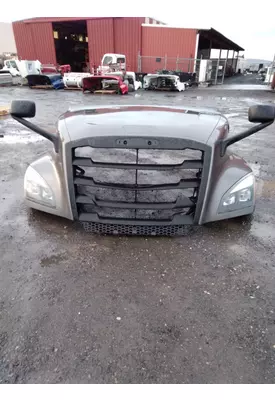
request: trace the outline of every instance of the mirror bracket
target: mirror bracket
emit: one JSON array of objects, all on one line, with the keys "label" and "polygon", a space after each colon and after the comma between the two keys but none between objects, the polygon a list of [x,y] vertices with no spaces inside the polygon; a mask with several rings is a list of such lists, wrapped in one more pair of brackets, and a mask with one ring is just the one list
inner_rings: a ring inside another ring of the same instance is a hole
[{"label": "mirror bracket", "polygon": [[52,133],[48,132],[41,128],[22,118],[12,115],[13,119],[14,119],[31,130],[35,132],[52,142],[54,146],[56,153],[60,152],[59,151],[60,143],[59,137],[56,135]]},{"label": "mirror bracket", "polygon": [[273,123],[275,121],[269,121],[271,122],[262,123],[258,125],[244,131],[236,135],[234,135],[224,140],[220,141],[221,146],[221,150],[220,154],[222,158],[225,155],[227,147],[261,130],[264,129]]}]

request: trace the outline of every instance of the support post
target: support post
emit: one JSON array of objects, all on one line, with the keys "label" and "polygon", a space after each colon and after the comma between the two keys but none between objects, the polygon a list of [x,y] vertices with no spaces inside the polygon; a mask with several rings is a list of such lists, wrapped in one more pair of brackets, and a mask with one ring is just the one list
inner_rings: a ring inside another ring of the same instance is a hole
[{"label": "support post", "polygon": [[234,64],[235,50],[233,51],[232,62],[232,69],[233,75],[235,71],[234,70]]},{"label": "support post", "polygon": [[225,61],[223,73],[222,80],[222,85],[224,83],[224,79],[227,65],[228,58],[229,52],[229,50],[227,50],[226,60]]},{"label": "support post", "polygon": [[268,84],[269,86],[273,77],[273,73],[275,78],[275,54],[273,60],[271,67],[271,69],[268,80]]},{"label": "support post", "polygon": [[215,85],[217,84],[218,74],[220,61],[222,49],[220,49],[219,56],[217,63],[216,71],[215,75],[215,79],[214,83]]},{"label": "support post", "polygon": [[138,67],[138,71],[139,73],[142,72],[141,59],[140,51],[138,51],[138,65],[137,63]]},{"label": "support post", "polygon": [[194,73],[196,73],[197,67],[197,63],[198,63],[201,61],[196,58],[195,60],[194,58],[193,72]]},{"label": "support post", "polygon": [[212,44],[212,40],[209,41],[210,45],[209,49],[209,53],[208,57],[205,58],[211,59]]}]

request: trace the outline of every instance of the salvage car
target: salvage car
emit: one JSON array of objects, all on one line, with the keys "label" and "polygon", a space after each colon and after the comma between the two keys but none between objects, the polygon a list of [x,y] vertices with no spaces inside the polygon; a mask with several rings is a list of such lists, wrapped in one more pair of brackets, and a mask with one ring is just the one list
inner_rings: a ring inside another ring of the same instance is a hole
[{"label": "salvage car", "polygon": [[29,87],[33,89],[33,88],[42,89],[53,89],[57,90],[64,89],[64,83],[61,74],[36,74],[34,75],[29,75],[26,77],[28,84]]},{"label": "salvage car", "polygon": [[88,91],[94,94],[119,94],[123,95],[128,94],[128,87],[122,80],[121,76],[106,75],[100,75],[98,76],[94,76],[86,77],[82,79],[82,88],[84,93]]},{"label": "salvage car", "polygon": [[89,77],[92,75],[89,73],[65,73],[63,77],[63,81],[65,86],[65,88],[76,88],[80,89],[82,88],[82,84],[83,78]]},{"label": "salvage car", "polygon": [[3,86],[12,86],[13,82],[13,80],[12,76],[10,72],[5,70],[0,70],[0,87]]},{"label": "salvage car", "polygon": [[240,133],[230,136],[228,120],[218,112],[206,110],[163,106],[113,106],[99,107],[87,106],[71,109],[59,118],[56,133],[51,133],[33,124],[25,118],[33,118],[36,114],[34,101],[12,101],[11,115],[18,122],[52,142],[54,150],[34,161],[27,169],[24,181],[25,199],[28,206],[32,208],[69,219],[79,221],[87,231],[95,233],[138,235],[175,235],[185,233],[187,226],[253,214],[255,203],[255,179],[251,169],[244,160],[230,151],[229,146],[265,128],[274,122],[274,107],[267,105],[252,106],[249,110],[249,121],[256,124]]},{"label": "salvage car", "polygon": [[106,73],[104,74],[107,76],[111,75],[114,76],[119,76],[121,77],[123,81],[128,87],[129,92],[136,91],[142,88],[142,84],[141,82],[136,80],[136,76],[135,72],[129,71],[116,71],[118,72]]},{"label": "salvage car", "polygon": [[40,73],[43,75],[54,74],[58,74],[59,72],[62,76],[66,73],[70,73],[71,71],[71,67],[69,64],[63,65],[57,65],[57,66],[53,64],[41,64]]},{"label": "salvage car", "polygon": [[187,85],[183,82],[181,82],[179,76],[175,75],[159,74],[149,74],[144,77],[143,84],[143,88],[146,90],[153,90],[174,91],[178,91],[180,92],[185,90]]}]

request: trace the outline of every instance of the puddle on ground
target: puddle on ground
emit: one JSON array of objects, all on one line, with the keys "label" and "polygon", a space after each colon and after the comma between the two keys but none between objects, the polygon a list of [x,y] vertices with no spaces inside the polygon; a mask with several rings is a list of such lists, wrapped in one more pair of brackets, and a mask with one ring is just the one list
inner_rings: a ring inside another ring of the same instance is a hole
[{"label": "puddle on ground", "polygon": [[231,118],[238,117],[240,116],[240,113],[233,113],[229,114],[225,114],[223,115],[227,118]]},{"label": "puddle on ground", "polygon": [[275,181],[264,181],[261,179],[257,180],[256,181],[256,194],[261,196],[266,199],[274,199],[275,193]]},{"label": "puddle on ground", "polygon": [[246,98],[242,98],[244,99],[239,99],[240,101],[248,103],[249,105],[252,104],[258,104],[262,102],[258,99]]},{"label": "puddle on ground", "polygon": [[265,240],[275,240],[275,230],[273,225],[266,223],[262,223],[254,221],[251,227],[250,232],[252,235],[260,239]]},{"label": "puddle on ground", "polygon": [[[262,91],[267,90],[267,86],[266,85],[254,84],[224,84],[222,88],[224,90],[238,90],[243,91],[247,90],[254,91]],[[215,90],[219,89],[218,85],[217,87],[213,87],[214,91]]]},{"label": "puddle on ground", "polygon": [[244,245],[238,244],[234,244],[229,247],[231,251],[232,251],[240,256],[244,257],[244,255],[245,257],[248,251],[247,247]]},{"label": "puddle on ground", "polygon": [[255,164],[249,163],[249,165],[253,172],[256,178],[257,178],[261,175],[260,174],[261,165],[259,164],[253,163]]},{"label": "puddle on ground", "polygon": [[56,254],[58,255],[54,255],[42,258],[40,261],[40,264],[42,268],[53,266],[57,266],[55,265],[58,264],[62,261],[67,259],[66,255],[64,254]]},{"label": "puddle on ground", "polygon": [[45,140],[44,138],[36,134],[32,135],[33,134],[26,134],[22,135],[20,134],[8,135],[4,134],[4,136],[0,138],[0,145],[3,144],[26,144],[33,143]]}]

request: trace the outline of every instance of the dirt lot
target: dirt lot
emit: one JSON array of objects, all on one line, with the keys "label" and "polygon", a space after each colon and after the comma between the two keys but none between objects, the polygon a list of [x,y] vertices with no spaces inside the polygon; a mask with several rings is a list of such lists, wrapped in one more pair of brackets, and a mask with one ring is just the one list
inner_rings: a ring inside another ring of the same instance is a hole
[{"label": "dirt lot", "polygon": [[[174,238],[152,238],[100,237],[87,234],[68,221],[28,210],[24,205],[22,190],[24,173],[27,165],[49,148],[51,144],[29,132],[10,119],[5,117],[0,123],[0,179],[0,383],[269,383],[275,383],[275,195],[275,125],[236,145],[234,149],[250,163],[257,177],[257,205],[253,221],[245,223],[235,220],[212,224],[198,228],[189,236]],[[34,99],[37,103],[37,122],[48,128],[53,128],[57,117],[72,104],[159,104],[213,107],[225,113],[229,118],[233,132],[248,124],[246,115],[250,104],[275,102],[275,94],[268,91],[225,86],[211,89],[193,89],[183,93],[171,94],[141,92],[127,96],[96,97],[76,92],[31,91],[26,88],[1,89],[0,105],[8,104],[12,99]]]}]

